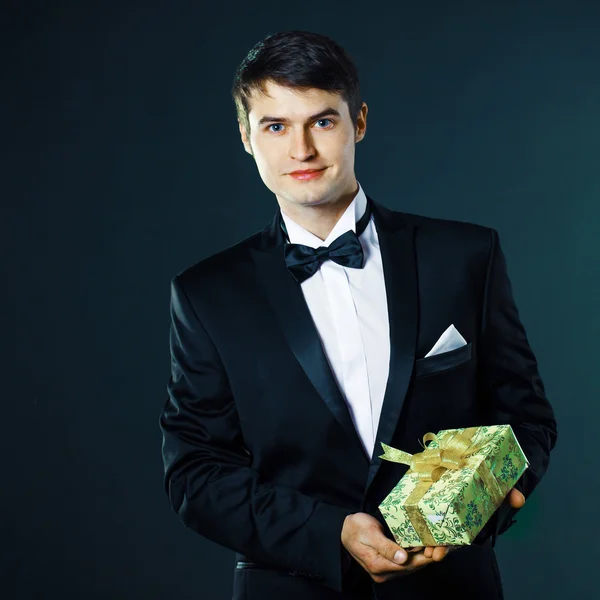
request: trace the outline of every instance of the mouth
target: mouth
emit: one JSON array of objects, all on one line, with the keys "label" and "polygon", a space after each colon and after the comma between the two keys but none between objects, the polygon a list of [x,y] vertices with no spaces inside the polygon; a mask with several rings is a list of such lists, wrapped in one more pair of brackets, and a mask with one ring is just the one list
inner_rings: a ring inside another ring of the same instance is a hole
[{"label": "mouth", "polygon": [[292,177],[297,180],[309,180],[317,178],[321,176],[324,171],[327,167],[320,169],[313,169],[301,171],[296,171],[289,174]]}]

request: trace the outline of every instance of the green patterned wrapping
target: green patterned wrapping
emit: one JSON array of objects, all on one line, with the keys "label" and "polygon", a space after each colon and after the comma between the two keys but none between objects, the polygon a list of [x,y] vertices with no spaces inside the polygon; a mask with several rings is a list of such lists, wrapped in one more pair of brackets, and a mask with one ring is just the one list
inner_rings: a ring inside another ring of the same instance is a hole
[{"label": "green patterned wrapping", "polygon": [[[473,438],[474,445],[485,443],[483,447],[468,458],[464,467],[455,470],[449,469],[436,481],[432,482],[420,500],[408,505],[407,500],[419,482],[419,475],[409,469],[380,505],[379,509],[398,544],[403,547],[432,545],[431,538],[422,541],[409,516],[410,512],[419,511],[436,545],[470,545],[529,465],[510,425],[478,426]],[[478,470],[483,472],[487,468],[498,484],[495,502],[494,495],[485,486]],[[441,445],[446,437],[466,429],[441,430],[437,435]],[[433,440],[427,447],[432,448],[440,447]],[[498,502],[498,492],[503,496]]]}]

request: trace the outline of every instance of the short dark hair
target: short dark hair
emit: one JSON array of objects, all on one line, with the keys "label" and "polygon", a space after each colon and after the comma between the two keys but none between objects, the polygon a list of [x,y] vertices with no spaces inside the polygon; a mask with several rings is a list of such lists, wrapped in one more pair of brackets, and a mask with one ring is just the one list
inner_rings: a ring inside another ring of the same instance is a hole
[{"label": "short dark hair", "polygon": [[254,90],[263,91],[263,86],[267,81],[293,88],[315,88],[331,92],[338,92],[348,105],[351,119],[355,129],[359,112],[362,105],[357,67],[346,51],[332,39],[324,35],[311,32],[294,30],[269,35],[255,45],[249,52],[236,71],[231,91],[238,118],[250,134],[249,111],[249,98]]}]

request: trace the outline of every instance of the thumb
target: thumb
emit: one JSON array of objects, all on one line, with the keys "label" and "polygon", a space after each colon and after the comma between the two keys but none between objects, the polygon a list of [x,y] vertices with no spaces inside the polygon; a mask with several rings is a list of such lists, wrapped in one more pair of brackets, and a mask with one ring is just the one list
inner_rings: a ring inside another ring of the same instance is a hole
[{"label": "thumb", "polygon": [[407,559],[408,555],[407,551],[395,543],[388,540],[378,548],[378,552],[388,560],[397,564],[403,564]]},{"label": "thumb", "polygon": [[525,503],[525,498],[523,494],[518,490],[516,488],[512,488],[509,495],[509,503],[512,508],[521,508]]}]

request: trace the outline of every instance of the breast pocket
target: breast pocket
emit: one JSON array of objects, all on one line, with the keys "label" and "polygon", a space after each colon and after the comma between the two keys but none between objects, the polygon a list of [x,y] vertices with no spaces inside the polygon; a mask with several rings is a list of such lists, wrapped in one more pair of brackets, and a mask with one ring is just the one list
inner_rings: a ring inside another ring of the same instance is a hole
[{"label": "breast pocket", "polygon": [[451,370],[470,360],[472,355],[472,342],[468,342],[467,344],[453,350],[449,351],[427,357],[420,358],[415,361],[415,377],[423,377],[432,375]]}]

